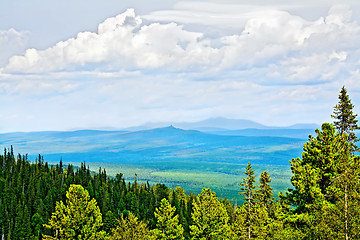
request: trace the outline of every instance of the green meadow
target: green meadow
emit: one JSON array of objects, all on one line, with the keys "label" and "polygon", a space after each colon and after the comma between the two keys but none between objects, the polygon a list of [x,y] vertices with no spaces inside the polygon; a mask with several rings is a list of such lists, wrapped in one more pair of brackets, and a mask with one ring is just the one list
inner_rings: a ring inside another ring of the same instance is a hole
[{"label": "green meadow", "polygon": [[[184,188],[187,193],[191,192],[200,193],[203,188],[210,188],[217,193],[217,196],[226,197],[240,203],[242,202],[242,197],[238,195],[240,188],[239,184],[244,176],[243,172],[245,171],[246,164],[219,163],[213,162],[194,162],[190,161],[172,162],[166,162],[162,161],[161,163],[157,162],[143,162],[140,167],[140,164],[100,163],[93,162],[89,164],[89,168],[93,171],[98,171],[100,167],[105,170],[109,176],[114,176],[118,173],[122,173],[128,181],[134,181],[135,175],[136,174],[138,181],[145,182],[147,181],[151,184],[160,182],[172,187],[180,186]],[[271,176],[272,180],[271,184],[274,189],[275,198],[279,192],[291,187],[290,179],[291,175],[290,166],[282,165],[266,165],[256,164],[252,166],[258,179],[262,171],[267,171]],[[73,162],[74,166],[80,163]]]},{"label": "green meadow", "polygon": [[170,187],[182,186],[187,193],[192,191],[197,194],[204,188],[212,188],[218,195],[239,202],[243,199],[238,194],[240,190],[239,184],[244,176],[243,173],[248,162],[252,163],[258,178],[262,171],[267,171],[271,177],[275,195],[291,186],[290,181],[291,175],[289,161],[293,158],[301,155],[302,147],[306,140],[297,138],[264,136],[229,136],[203,133],[198,131],[184,130],[172,127],[133,132],[109,131],[42,132],[1,134],[0,143],[2,147],[14,146],[15,153],[29,154],[29,160],[34,161],[39,154],[43,155],[44,160],[56,165],[62,158],[63,163],[78,166],[84,161],[92,171],[98,171],[100,167],[105,170],[109,176],[115,176],[119,173],[123,174],[126,180],[133,181],[136,174],[139,181],[154,183],[163,183]]}]

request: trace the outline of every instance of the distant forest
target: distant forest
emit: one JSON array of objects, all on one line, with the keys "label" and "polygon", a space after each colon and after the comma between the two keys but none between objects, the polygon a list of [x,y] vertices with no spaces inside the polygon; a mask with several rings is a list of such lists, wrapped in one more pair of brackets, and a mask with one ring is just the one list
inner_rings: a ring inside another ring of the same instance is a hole
[{"label": "distant forest", "polygon": [[105,169],[100,168],[97,173],[91,172],[84,162],[79,168],[72,165],[64,166],[61,160],[58,165],[49,165],[40,154],[34,162],[30,162],[26,155],[15,155],[12,146],[0,156],[0,229],[1,239],[228,239],[360,239],[360,159],[355,131],[359,129],[350,99],[344,86],[340,91],[338,104],[334,108],[334,123],[324,123],[304,145],[301,158],[294,158],[290,160],[292,174],[291,181],[293,187],[274,198],[271,185],[271,177],[265,170],[261,173],[259,179],[255,179],[255,172],[249,162],[245,170],[245,176],[239,184],[239,192],[244,198],[244,204],[238,205],[225,198],[220,200],[211,189],[204,189],[197,195],[191,192],[187,195],[181,187],[170,188],[160,183],[151,185],[147,182],[140,182],[135,175],[134,182],[126,182],[121,172],[114,177],[108,176]]}]

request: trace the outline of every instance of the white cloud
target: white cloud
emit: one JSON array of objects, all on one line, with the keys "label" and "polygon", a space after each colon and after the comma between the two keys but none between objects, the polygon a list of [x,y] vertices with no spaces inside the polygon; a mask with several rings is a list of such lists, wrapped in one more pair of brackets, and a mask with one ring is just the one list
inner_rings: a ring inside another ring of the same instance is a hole
[{"label": "white cloud", "polygon": [[29,33],[24,31],[19,32],[12,28],[8,30],[0,30],[0,53],[1,51],[0,58],[0,67],[6,65],[8,62],[9,58],[17,54],[22,54],[26,47],[29,35]]},{"label": "white cloud", "polygon": [[[161,71],[215,71],[258,68],[267,68],[272,65],[277,65],[285,67],[276,71],[283,74],[282,79],[290,78],[293,83],[297,78],[302,82],[306,79],[311,80],[315,78],[324,79],[330,79],[336,76],[337,72],[328,73],[328,69],[334,68],[341,72],[341,63],[348,63],[347,55],[358,48],[357,44],[360,39],[360,26],[355,22],[351,22],[351,10],[343,6],[333,6],[326,17],[313,21],[308,21],[284,11],[264,9],[245,14],[246,21],[240,34],[224,35],[217,39],[206,38],[205,33],[185,30],[183,26],[176,23],[152,23],[144,24],[141,18],[131,9],[115,17],[109,18],[99,25],[97,33],[93,32],[81,32],[76,37],[58,43],[54,46],[44,50],[28,49],[23,56],[12,57],[9,64],[4,68],[2,72],[13,73],[36,73],[56,71],[76,71],[83,69],[98,69],[104,71],[111,71],[137,69],[161,69]],[[322,67],[314,69],[314,65]],[[214,42],[220,43],[215,47]]]},{"label": "white cloud", "polygon": [[201,41],[202,34],[183,30],[182,27],[174,23],[164,24],[154,23],[147,25],[141,26],[141,19],[135,13],[133,9],[129,9],[124,13],[112,18],[108,19],[99,25],[98,29],[98,33],[88,32],[79,33],[77,37],[58,43],[53,47],[43,50],[28,49],[24,56],[16,56],[11,58],[9,64],[5,67],[4,72],[22,72],[33,73],[55,71],[75,68],[94,63],[106,64],[105,68],[113,69],[136,68],[154,68],[164,66],[172,66],[176,69],[180,66],[187,67],[191,64],[202,64],[203,61],[208,60],[212,52],[211,48],[206,46],[206,41]]},{"label": "white cloud", "polygon": [[[81,32],[76,37],[64,40],[45,50],[29,49],[22,55],[12,57],[8,65],[0,69],[0,101],[4,107],[3,112],[10,112],[0,116],[3,126],[12,125],[14,129],[46,130],[44,126],[50,129],[92,128],[110,126],[118,128],[140,124],[150,121],[192,121],[219,116],[250,119],[273,125],[287,125],[298,122],[320,122],[330,114],[340,88],[344,83],[355,97],[359,91],[360,25],[354,20],[348,7],[338,6],[331,8],[328,13],[314,20],[305,19],[281,8],[263,7],[259,9],[248,7],[248,12],[235,13],[236,7],[226,16],[228,6],[222,8],[221,2],[199,10],[189,11],[189,5],[176,5],[175,20],[181,14],[190,20],[177,22],[153,19],[165,12],[138,17],[132,9],[106,20],[99,25],[96,32]],[[216,34],[209,35],[209,30],[220,29]],[[213,20],[204,25],[202,17]],[[18,116],[12,106],[17,106],[17,111],[25,114]],[[360,98],[353,97],[353,103],[357,105]],[[24,123],[22,116],[28,116],[29,122]],[[193,21],[203,27],[193,27]],[[227,30],[223,31],[222,24],[226,25]],[[40,120],[42,114],[47,116]]]}]

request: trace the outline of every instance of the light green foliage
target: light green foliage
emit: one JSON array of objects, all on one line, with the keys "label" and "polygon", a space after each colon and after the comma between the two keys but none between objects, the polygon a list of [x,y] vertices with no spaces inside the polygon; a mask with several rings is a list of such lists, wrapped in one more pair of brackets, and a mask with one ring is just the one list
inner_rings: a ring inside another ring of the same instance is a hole
[{"label": "light green foliage", "polygon": [[317,138],[310,137],[309,141],[304,145],[304,151],[302,155],[302,159],[298,158],[291,161],[291,168],[294,174],[292,178],[292,182],[295,188],[288,193],[288,198],[295,207],[296,214],[284,220],[296,219],[293,223],[294,229],[300,229],[305,236],[310,239],[358,239],[360,212],[358,206],[360,202],[360,182],[359,180],[360,172],[359,156],[354,156],[351,144],[348,140],[346,133],[335,132],[335,128],[331,125],[326,123],[322,125],[322,131],[316,130]]},{"label": "light green foliage", "polygon": [[334,180],[331,187],[332,201],[324,201],[321,207],[313,211],[317,224],[313,226],[315,228],[313,232],[317,233],[316,237],[320,237],[324,239],[360,239],[360,211],[359,207],[360,199],[360,185],[359,181],[360,171],[360,160],[359,156],[350,156],[348,163],[343,163],[345,168]]},{"label": "light green foliage", "polygon": [[151,239],[149,230],[146,223],[142,221],[139,221],[137,217],[132,213],[130,212],[127,218],[124,219],[124,217],[122,214],[120,220],[118,220],[118,224],[114,230],[113,228],[112,235],[107,239],[112,240],[144,240]]},{"label": "light green foliage", "polygon": [[184,230],[182,226],[179,222],[178,215],[175,215],[175,213],[176,209],[170,205],[167,199],[162,199],[160,207],[156,209],[155,213],[154,213],[157,220],[156,227],[152,232],[154,239],[166,240],[175,239],[180,240],[184,239],[183,234]]},{"label": "light green foliage", "polygon": [[216,194],[209,189],[203,189],[201,193],[198,196],[193,202],[193,212],[192,217],[193,223],[190,227],[191,232],[190,232],[192,239],[211,240],[217,240],[228,239],[231,235],[231,230],[228,224],[229,218],[226,210],[222,203],[217,199]]},{"label": "light green foliage", "polygon": [[258,203],[253,203],[252,208],[251,231],[249,236],[249,224],[247,216],[248,214],[247,203],[238,208],[235,213],[235,220],[232,225],[232,229],[235,234],[235,239],[266,239],[267,233],[268,214],[266,208],[262,204]]},{"label": "light green foliage", "polygon": [[317,137],[310,137],[309,141],[304,144],[304,151],[301,158],[292,159],[290,162],[293,174],[291,180],[296,190],[290,190],[290,201],[296,206],[298,211],[302,212],[311,210],[314,204],[322,204],[324,199],[329,200],[333,197],[329,190],[330,185],[337,175],[341,174],[341,170],[340,165],[343,161],[344,156],[348,156],[349,152],[349,144],[342,138],[340,134],[335,132],[335,128],[331,124],[325,123],[322,126],[322,131],[316,129]]},{"label": "light green foliage", "polygon": [[54,237],[45,235],[43,239],[103,239],[105,235],[105,231],[100,231],[102,224],[102,216],[98,207],[95,199],[90,200],[89,194],[82,186],[73,184],[70,187],[66,194],[67,199],[66,201],[66,205],[61,201],[56,203],[55,211],[52,215],[49,224],[43,225],[54,232]]},{"label": "light green foliage", "polygon": [[275,215],[273,207],[274,207],[272,188],[269,184],[271,181],[270,175],[266,172],[263,171],[259,179],[260,185],[259,189],[256,185],[255,176],[255,172],[250,163],[246,167],[245,175],[248,177],[244,178],[241,184],[240,182],[241,189],[240,194],[244,195],[245,200],[244,204],[236,209],[234,222],[232,225],[232,229],[235,234],[235,239],[267,239],[269,235],[269,229],[274,228],[275,226],[275,220],[270,218],[270,215],[274,216]]},{"label": "light green foliage", "polygon": [[246,220],[247,232],[248,237],[250,240],[252,228],[254,216],[255,212],[254,213],[254,208],[253,206],[255,202],[255,198],[254,197],[256,185],[254,184],[256,183],[255,176],[255,172],[250,163],[249,162],[247,166],[245,172],[246,178],[243,178],[243,182],[239,183],[241,192],[238,194],[242,194],[244,196],[245,202],[244,204],[246,205],[245,210],[246,208],[246,213],[244,216]]},{"label": "light green foliage", "polygon": [[246,206],[244,205],[242,205],[237,208],[235,212],[235,216],[233,224],[231,226],[232,231],[236,237],[235,239],[247,239],[248,237],[248,232],[247,234],[248,229],[246,216],[247,212]]}]

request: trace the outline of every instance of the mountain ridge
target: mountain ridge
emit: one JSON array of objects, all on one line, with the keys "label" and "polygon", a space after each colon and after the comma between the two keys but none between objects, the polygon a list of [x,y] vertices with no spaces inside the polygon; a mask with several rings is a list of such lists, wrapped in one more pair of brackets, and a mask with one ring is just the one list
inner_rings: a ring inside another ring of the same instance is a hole
[{"label": "mountain ridge", "polygon": [[204,120],[193,122],[150,122],[137,126],[126,128],[121,130],[136,131],[163,127],[172,126],[186,130],[201,130],[205,131],[222,130],[231,130],[254,129],[315,129],[319,127],[319,125],[312,123],[299,123],[288,126],[270,126],[264,125],[255,121],[244,119],[233,119],[221,117],[217,117],[215,118],[209,118]]}]

